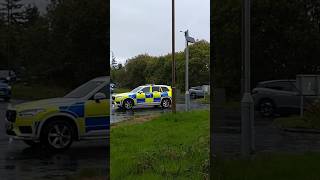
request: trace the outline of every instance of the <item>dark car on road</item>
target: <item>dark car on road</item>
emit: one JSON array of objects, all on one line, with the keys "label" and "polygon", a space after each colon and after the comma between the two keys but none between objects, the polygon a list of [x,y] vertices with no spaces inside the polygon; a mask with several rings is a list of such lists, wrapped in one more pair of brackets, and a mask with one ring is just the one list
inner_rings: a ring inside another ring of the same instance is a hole
[{"label": "dark car on road", "polygon": [[[300,112],[301,106],[301,97],[300,92],[296,84],[296,80],[274,80],[270,81],[265,81],[261,82],[254,88],[252,92],[255,105],[255,109],[260,112],[261,116],[268,117],[278,114],[282,115],[283,114],[289,114],[296,113]],[[304,99],[305,103],[304,104],[304,110],[307,105],[312,103],[318,97],[314,96],[305,96]]]},{"label": "dark car on road", "polygon": [[11,86],[8,84],[4,82],[1,82],[0,80],[0,98],[4,99],[5,101],[9,101],[11,98]]}]

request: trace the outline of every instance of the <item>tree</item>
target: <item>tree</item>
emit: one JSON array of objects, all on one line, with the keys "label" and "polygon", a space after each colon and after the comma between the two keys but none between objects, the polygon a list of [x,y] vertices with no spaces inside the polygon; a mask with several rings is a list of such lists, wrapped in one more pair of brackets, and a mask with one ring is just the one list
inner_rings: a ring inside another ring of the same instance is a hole
[{"label": "tree", "polygon": [[4,0],[4,2],[0,4],[0,13],[3,19],[5,19],[6,30],[4,36],[3,34],[5,41],[6,39],[6,46],[5,51],[7,52],[3,52],[0,54],[6,54],[6,58],[4,59],[7,59],[6,66],[7,69],[14,69],[15,64],[14,63],[16,62],[17,56],[12,56],[12,54],[18,54],[17,50],[18,48],[17,46],[19,30],[19,26],[21,25],[23,18],[23,14],[22,9],[23,5],[20,0]]},{"label": "tree", "polygon": [[[121,86],[129,88],[133,88],[145,84],[171,84],[171,56],[173,55],[169,54],[164,56],[156,57],[145,54],[142,54],[129,59],[123,68],[113,69],[112,68],[111,75],[112,80]],[[189,78],[190,82],[190,86],[196,86],[205,84],[209,84],[209,78],[210,48],[210,44],[205,41],[199,41],[194,44],[190,46],[190,64],[189,68],[190,76]],[[177,78],[176,85],[179,90],[184,90],[185,84],[185,56],[184,52],[177,52],[176,55],[176,60],[177,70],[176,68]]]}]

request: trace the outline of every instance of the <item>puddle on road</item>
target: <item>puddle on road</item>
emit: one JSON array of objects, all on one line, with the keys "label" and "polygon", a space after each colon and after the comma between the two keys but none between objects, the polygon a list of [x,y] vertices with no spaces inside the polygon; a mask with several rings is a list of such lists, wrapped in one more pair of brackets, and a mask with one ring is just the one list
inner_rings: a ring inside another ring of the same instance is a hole
[{"label": "puddle on road", "polygon": [[68,150],[62,153],[49,153],[40,148],[31,148],[23,144],[22,142],[14,140],[11,144],[2,142],[0,145],[0,174],[2,175],[0,179],[20,179],[23,177],[22,179],[64,179],[69,176],[72,176],[76,174],[80,174],[83,170],[89,170],[87,169],[97,170],[105,173],[104,175],[106,176],[108,165],[107,161],[108,157],[108,147],[106,141],[93,141],[77,142]]}]

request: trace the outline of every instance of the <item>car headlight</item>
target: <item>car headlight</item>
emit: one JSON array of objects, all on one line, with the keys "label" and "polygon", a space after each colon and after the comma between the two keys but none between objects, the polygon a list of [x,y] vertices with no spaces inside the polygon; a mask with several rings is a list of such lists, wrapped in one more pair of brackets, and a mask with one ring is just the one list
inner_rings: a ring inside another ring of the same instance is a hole
[{"label": "car headlight", "polygon": [[28,110],[25,110],[18,113],[20,115],[18,116],[25,117],[31,117],[37,115],[37,114],[42,112],[46,110],[44,109],[32,109]]}]

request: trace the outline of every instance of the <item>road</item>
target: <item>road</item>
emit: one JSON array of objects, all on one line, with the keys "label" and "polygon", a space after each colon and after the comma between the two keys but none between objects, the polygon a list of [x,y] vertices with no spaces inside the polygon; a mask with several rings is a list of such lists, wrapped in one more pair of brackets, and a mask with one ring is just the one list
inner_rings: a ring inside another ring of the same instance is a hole
[{"label": "road", "polygon": [[59,154],[47,154],[42,150],[35,148],[31,148],[20,141],[9,139],[5,132],[4,121],[5,111],[10,103],[12,105],[22,102],[17,100],[12,100],[11,103],[0,102],[0,120],[2,121],[0,124],[0,180],[25,180],[50,179],[55,180],[64,179],[68,176],[74,175],[84,171],[90,171],[94,169],[107,173],[108,164],[107,161],[109,154],[108,144],[106,140],[102,140],[75,142],[70,149],[63,153]]},{"label": "road", "polygon": [[[320,134],[304,133],[295,133],[282,131],[273,124],[273,119],[267,118],[263,118],[256,112],[255,119],[254,127],[254,132],[255,152],[284,152],[299,153],[316,151],[320,151]],[[241,117],[240,110],[215,109],[214,119],[220,118],[215,122],[220,124],[220,128],[214,130],[211,136],[213,144],[214,150],[215,153],[221,155],[231,155],[240,153],[241,137],[241,133],[240,129],[241,123]]]}]

